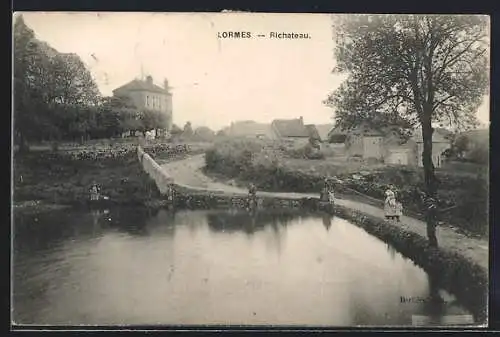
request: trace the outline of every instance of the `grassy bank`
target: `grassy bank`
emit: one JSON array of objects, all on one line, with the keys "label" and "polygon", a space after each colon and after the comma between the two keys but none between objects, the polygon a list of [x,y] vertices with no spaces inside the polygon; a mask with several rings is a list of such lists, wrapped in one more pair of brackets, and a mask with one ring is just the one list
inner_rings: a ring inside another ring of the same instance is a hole
[{"label": "grassy bank", "polygon": [[[319,193],[325,176],[335,176],[343,182],[335,187],[338,194],[359,198],[356,192],[383,202],[383,194],[390,183],[398,189],[398,198],[403,204],[409,215],[423,219],[424,207],[421,196],[424,186],[423,171],[419,168],[396,166],[368,165],[362,166],[347,162],[335,162],[324,160],[299,160],[288,157],[283,153],[255,141],[225,141],[217,144],[206,152],[206,172],[216,177],[231,178],[245,185],[252,181],[260,190],[282,192],[298,192]],[[439,198],[440,208],[446,210],[440,214],[440,221],[450,224],[469,234],[485,237],[488,233],[488,184],[486,175],[463,174],[452,170],[437,170],[436,174],[439,182]]]},{"label": "grassy bank", "polygon": [[39,204],[79,205],[85,204],[89,199],[89,189],[93,181],[101,186],[101,193],[109,198],[109,202],[113,204],[143,205],[161,197],[153,181],[143,172],[137,159],[135,146],[111,146],[106,148],[95,149],[89,148],[82,148],[70,151],[39,151],[23,154],[16,154],[14,158],[14,203],[19,205],[28,201],[39,201]]}]

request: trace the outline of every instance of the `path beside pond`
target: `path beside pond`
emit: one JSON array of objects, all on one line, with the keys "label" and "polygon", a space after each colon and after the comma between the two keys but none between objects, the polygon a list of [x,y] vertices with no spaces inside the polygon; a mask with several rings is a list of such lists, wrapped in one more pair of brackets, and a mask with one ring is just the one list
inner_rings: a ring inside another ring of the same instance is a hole
[{"label": "path beside pond", "polygon": [[[185,187],[202,191],[206,191],[244,195],[248,193],[246,189],[228,184],[218,182],[207,176],[201,171],[204,166],[204,155],[195,155],[181,160],[168,162],[160,165],[174,180],[178,184]],[[454,228],[441,226],[437,230],[437,234],[440,248],[458,253],[487,270],[489,255],[488,249],[489,245],[488,240],[472,238],[466,236],[458,232]],[[384,219],[384,214],[383,209],[357,201],[345,199],[336,199],[336,204]],[[403,216],[400,225],[401,227],[420,235],[426,238],[426,224],[422,221],[407,216]],[[259,191],[258,195],[263,196],[296,199],[307,197],[319,197],[319,192],[315,194],[311,193],[269,192]]]}]

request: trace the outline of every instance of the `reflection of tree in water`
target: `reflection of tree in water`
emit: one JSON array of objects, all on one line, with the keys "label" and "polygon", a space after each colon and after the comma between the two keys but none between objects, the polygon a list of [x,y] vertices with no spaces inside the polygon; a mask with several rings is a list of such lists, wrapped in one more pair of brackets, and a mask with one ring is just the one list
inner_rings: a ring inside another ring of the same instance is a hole
[{"label": "reflection of tree in water", "polygon": [[132,235],[144,236],[149,234],[147,227],[147,223],[149,218],[150,211],[146,209],[120,209],[110,217],[110,226],[115,227],[120,230]]},{"label": "reflection of tree in water", "polygon": [[443,319],[447,316],[453,316],[457,318],[462,317],[457,321],[452,324],[474,324],[473,318],[461,305],[454,296],[452,296],[442,289],[444,289],[444,285],[442,277],[442,271],[436,269],[427,273],[428,278],[429,292],[428,298],[424,303],[424,314],[427,316],[429,325],[445,325],[446,323]]},{"label": "reflection of tree in water", "polygon": [[13,243],[15,252],[22,252],[24,253],[37,252],[48,249],[49,250],[67,240],[75,237],[79,235],[92,236],[93,232],[92,219],[89,213],[76,210],[60,210],[45,213],[23,214],[14,214],[14,222],[13,226],[14,234],[14,239]]},{"label": "reflection of tree in water", "polygon": [[323,225],[324,225],[327,231],[331,228],[332,222],[332,216],[330,214],[324,213],[322,216]]},{"label": "reflection of tree in water", "polygon": [[396,256],[396,251],[390,244],[386,244],[386,247],[389,254],[392,260],[394,260]]},{"label": "reflection of tree in water", "polygon": [[[172,209],[168,210],[162,209],[153,217],[149,219],[148,223],[148,227],[152,229],[157,227],[161,227],[161,233],[165,233],[169,236],[173,236],[175,232],[176,224],[176,212]],[[192,230],[192,224],[191,221],[188,225],[189,229]]]},{"label": "reflection of tree in water", "polygon": [[424,310],[425,314],[429,317],[429,324],[432,325],[438,324],[442,324],[442,320],[443,316],[448,314],[447,312],[448,307],[451,307],[452,303],[447,303],[447,301],[441,296],[440,289],[443,289],[443,285],[440,270],[434,270],[427,273],[428,279],[429,289],[429,293],[428,300],[424,302]]},{"label": "reflection of tree in water", "polygon": [[244,212],[232,213],[224,212],[207,214],[207,221],[210,229],[217,232],[223,231],[228,232],[242,231],[248,234],[252,234],[259,230],[263,229],[267,226],[271,226],[276,233],[279,233],[281,227],[285,227],[289,221],[297,217],[297,215],[293,214],[275,211],[269,211],[265,212]]}]

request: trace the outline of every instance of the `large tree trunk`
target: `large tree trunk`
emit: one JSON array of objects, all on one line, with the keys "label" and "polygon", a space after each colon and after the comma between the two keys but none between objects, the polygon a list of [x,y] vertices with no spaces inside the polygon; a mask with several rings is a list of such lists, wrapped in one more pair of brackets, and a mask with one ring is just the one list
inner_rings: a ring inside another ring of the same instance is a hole
[{"label": "large tree trunk", "polygon": [[427,234],[430,245],[434,247],[438,245],[436,234],[436,227],[437,221],[436,217],[437,213],[437,184],[435,176],[434,165],[432,159],[432,140],[433,130],[430,117],[425,119],[422,124],[423,147],[422,160],[424,171],[425,186],[426,190],[425,200],[425,204],[427,208],[426,212]]}]

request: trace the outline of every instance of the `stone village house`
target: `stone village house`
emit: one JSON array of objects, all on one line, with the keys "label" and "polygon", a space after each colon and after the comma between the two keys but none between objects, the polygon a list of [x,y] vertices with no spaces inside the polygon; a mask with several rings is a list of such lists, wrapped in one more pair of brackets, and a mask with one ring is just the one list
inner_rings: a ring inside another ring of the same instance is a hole
[{"label": "stone village house", "polygon": [[294,147],[302,147],[306,145],[309,141],[311,134],[309,129],[305,126],[303,120],[302,116],[297,119],[292,119],[286,120],[282,119],[272,120],[271,127],[272,135],[275,140],[279,140],[284,142]]},{"label": "stone village house", "polygon": [[[335,143],[344,145],[344,150],[347,157],[358,157],[366,160],[370,159],[383,162],[388,164],[418,166],[422,167],[422,161],[423,141],[421,133],[418,128],[408,141],[403,141],[398,134],[395,127],[387,127],[382,130],[376,130],[363,125],[352,130],[343,131],[338,128],[334,128],[330,131],[329,136],[330,140]],[[435,128],[433,135],[433,152],[432,156],[435,167],[441,167],[444,162],[444,152],[451,147],[450,132],[445,129]]]},{"label": "stone village house", "polygon": [[166,117],[166,124],[164,127],[164,131],[170,131],[172,127],[172,119],[173,115],[172,108],[172,94],[169,90],[168,81],[165,79],[162,87],[155,84],[154,85],[152,76],[147,76],[145,80],[135,79],[113,90],[113,96],[118,97],[128,97],[135,105],[139,111],[144,110],[150,110],[162,112]]}]

